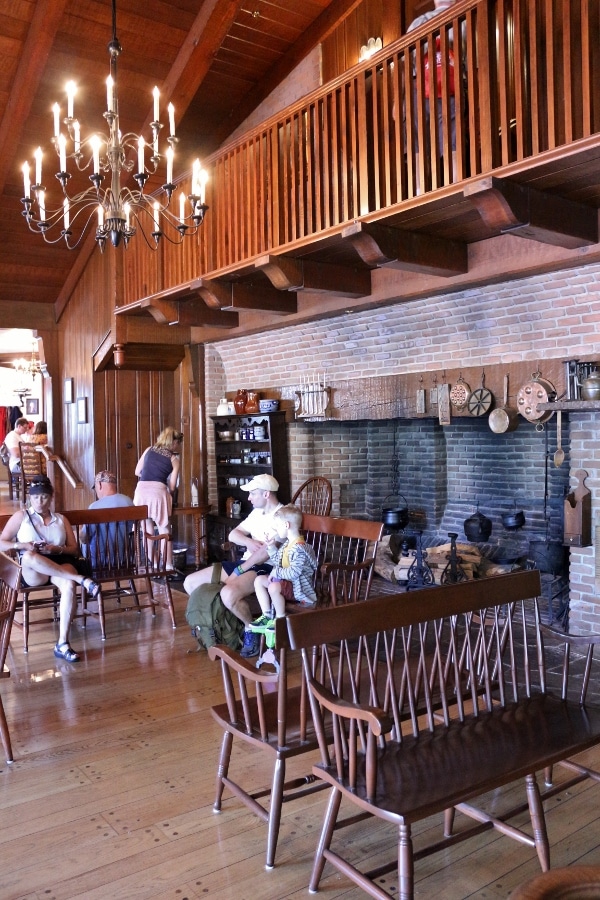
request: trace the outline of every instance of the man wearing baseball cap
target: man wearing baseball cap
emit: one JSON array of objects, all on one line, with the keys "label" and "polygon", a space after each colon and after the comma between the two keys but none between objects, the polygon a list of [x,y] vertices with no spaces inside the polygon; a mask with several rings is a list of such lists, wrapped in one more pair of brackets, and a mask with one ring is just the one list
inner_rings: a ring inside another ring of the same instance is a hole
[{"label": "man wearing baseball cap", "polygon": [[[90,542],[90,558],[106,566],[107,562],[102,546],[106,546],[105,532],[107,528],[110,535],[110,546],[118,546],[115,539],[118,533],[119,553],[124,553],[127,539],[126,534],[126,526],[124,522],[118,523],[113,522],[106,525],[90,526],[88,530],[83,529],[80,534],[80,540],[85,543]],[[117,478],[113,472],[106,470],[101,470],[96,474],[92,488],[98,498],[90,504],[89,509],[119,508],[133,506],[133,500],[128,496],[117,491]],[[111,564],[116,564],[117,560],[111,560]],[[101,538],[98,546],[97,537]]]},{"label": "man wearing baseball cap", "polygon": [[[229,540],[233,543],[247,548],[240,563],[225,561],[221,564],[223,587],[221,591],[221,601],[247,626],[253,618],[246,598],[253,593],[255,577],[260,574],[268,574],[272,568],[267,562],[269,556],[266,544],[276,531],[272,515],[282,507],[277,495],[280,483],[272,476],[263,472],[241,487],[248,494],[253,511],[229,533]],[[184,582],[184,588],[189,595],[198,585],[210,583],[213,575],[213,566],[188,575]],[[241,655],[247,658],[258,654],[260,636],[246,631]]]}]

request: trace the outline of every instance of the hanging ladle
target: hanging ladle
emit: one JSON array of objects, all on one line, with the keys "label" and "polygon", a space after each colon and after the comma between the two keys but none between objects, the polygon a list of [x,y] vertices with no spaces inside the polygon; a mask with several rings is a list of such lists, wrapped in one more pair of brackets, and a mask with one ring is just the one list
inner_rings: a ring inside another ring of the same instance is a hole
[{"label": "hanging ladle", "polygon": [[564,451],[562,448],[562,414],[560,409],[556,413],[557,429],[557,448],[554,454],[553,460],[556,467],[560,467],[564,461],[565,455]]}]

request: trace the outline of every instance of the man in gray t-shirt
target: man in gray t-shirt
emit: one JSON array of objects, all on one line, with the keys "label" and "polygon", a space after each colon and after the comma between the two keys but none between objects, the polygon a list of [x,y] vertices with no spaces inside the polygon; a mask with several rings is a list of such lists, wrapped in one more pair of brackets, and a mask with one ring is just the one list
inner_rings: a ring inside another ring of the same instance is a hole
[{"label": "man in gray t-shirt", "polygon": [[[90,544],[90,558],[95,568],[98,563],[104,566],[108,564],[119,565],[119,559],[108,560],[101,546],[119,547],[119,555],[125,556],[125,550],[127,538],[125,522],[105,525],[90,526],[85,534],[81,535],[81,540]],[[117,492],[117,480],[114,474],[106,470],[102,470],[96,474],[93,487],[98,498],[90,504],[90,509],[101,509],[133,506],[133,500],[128,496]],[[101,543],[100,548],[96,547],[98,538]],[[108,528],[108,533],[102,531]]]}]

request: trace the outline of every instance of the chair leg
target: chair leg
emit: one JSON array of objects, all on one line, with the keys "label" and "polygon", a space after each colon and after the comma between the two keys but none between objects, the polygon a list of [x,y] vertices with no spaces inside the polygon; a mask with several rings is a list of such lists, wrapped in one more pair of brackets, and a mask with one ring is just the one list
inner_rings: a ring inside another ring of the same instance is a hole
[{"label": "chair leg", "polygon": [[165,580],[165,588],[167,597],[166,601],[166,605],[169,612],[171,618],[172,628],[174,629],[176,628],[176,624],[174,608],[172,594],[168,578],[168,576]]},{"label": "chair leg", "polygon": [[7,763],[13,763],[13,756],[9,732],[1,697],[0,698],[0,737],[3,745]]},{"label": "chair leg", "polygon": [[451,807],[444,811],[444,836],[448,837],[452,835],[455,817],[455,807]]},{"label": "chair leg", "polygon": [[218,765],[216,787],[216,794],[215,801],[213,805],[213,810],[220,813],[222,804],[222,797],[224,789],[224,784],[223,779],[227,777],[228,773],[233,742],[233,736],[229,731],[225,731],[224,733]]},{"label": "chair leg", "polygon": [[535,845],[542,870],[544,873],[550,869],[550,851],[543,806],[537,781],[535,774],[530,774],[526,776],[526,783],[527,795]]},{"label": "chair leg", "polygon": [[101,587],[96,599],[98,606],[98,614],[101,630],[101,640],[104,641],[106,640],[105,613],[104,602],[102,590],[102,587]]},{"label": "chair leg", "polygon": [[22,602],[22,625],[24,649],[24,653],[28,653],[29,618],[29,606],[27,596],[24,594]]},{"label": "chair leg", "polygon": [[152,580],[150,576],[145,576],[147,597],[151,607],[153,617],[157,616],[156,615],[156,606],[158,605],[158,601],[154,599],[154,594]]},{"label": "chair leg", "polygon": [[309,892],[313,893],[317,892],[319,883],[322,875],[325,863],[325,857],[324,853],[329,850],[337,819],[342,798],[341,791],[332,788],[315,857],[309,885]]},{"label": "chair leg", "polygon": [[399,894],[400,900],[413,900],[414,894],[414,871],[413,850],[410,824],[403,823],[399,827],[398,864]]},{"label": "chair leg", "polygon": [[284,759],[278,758],[275,763],[270,802],[270,807],[268,823],[267,849],[266,856],[266,869],[272,869],[274,865],[276,851],[280,825],[282,808],[286,765]]}]

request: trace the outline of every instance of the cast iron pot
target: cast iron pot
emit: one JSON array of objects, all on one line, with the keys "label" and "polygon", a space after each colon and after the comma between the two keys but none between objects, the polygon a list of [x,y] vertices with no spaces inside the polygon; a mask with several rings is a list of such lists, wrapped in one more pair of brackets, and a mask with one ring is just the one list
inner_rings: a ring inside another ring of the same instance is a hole
[{"label": "cast iron pot", "polygon": [[509,530],[516,530],[523,527],[525,523],[525,517],[522,510],[516,511],[508,513],[503,513],[501,517],[503,526]]},{"label": "cast iron pot", "polygon": [[478,510],[473,515],[464,521],[464,531],[468,540],[472,542],[485,542],[489,539],[492,529],[492,521]]},{"label": "cast iron pot", "polygon": [[386,526],[390,528],[401,530],[405,528],[409,520],[409,512],[406,499],[401,495],[398,496],[404,501],[405,506],[386,506],[387,501],[391,499],[392,495],[384,498],[382,512],[382,523]]}]

